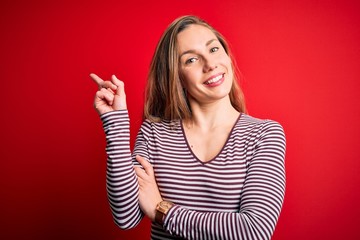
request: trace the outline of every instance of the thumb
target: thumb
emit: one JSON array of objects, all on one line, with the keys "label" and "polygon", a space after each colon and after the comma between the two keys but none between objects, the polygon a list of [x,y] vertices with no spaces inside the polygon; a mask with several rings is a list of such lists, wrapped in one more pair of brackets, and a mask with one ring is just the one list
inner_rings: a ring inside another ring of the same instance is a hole
[{"label": "thumb", "polygon": [[115,96],[113,108],[117,110],[122,110],[127,109],[126,98],[126,96],[124,88],[124,82],[120,80],[114,75],[112,75],[111,80],[112,83],[117,86],[116,93],[115,91]]},{"label": "thumb", "polygon": [[111,81],[117,86],[116,93],[117,95],[122,96],[120,95],[125,95],[124,86],[124,82],[120,80],[114,75],[112,75]]}]

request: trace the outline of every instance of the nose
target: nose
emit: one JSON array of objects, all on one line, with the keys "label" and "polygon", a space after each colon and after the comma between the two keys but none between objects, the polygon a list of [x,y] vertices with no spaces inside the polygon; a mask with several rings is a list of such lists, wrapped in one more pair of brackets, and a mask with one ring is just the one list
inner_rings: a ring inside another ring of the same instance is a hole
[{"label": "nose", "polygon": [[212,71],[217,68],[217,65],[213,58],[207,57],[209,58],[204,58],[204,64],[203,71],[206,72]]}]

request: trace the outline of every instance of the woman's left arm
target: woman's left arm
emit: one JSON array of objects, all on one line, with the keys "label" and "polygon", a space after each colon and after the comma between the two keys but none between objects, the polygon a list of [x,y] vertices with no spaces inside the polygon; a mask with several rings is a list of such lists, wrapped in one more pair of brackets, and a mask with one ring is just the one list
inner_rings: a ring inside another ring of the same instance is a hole
[{"label": "woman's left arm", "polygon": [[[266,121],[263,125],[255,145],[255,151],[253,156],[249,163],[247,173],[240,201],[240,207],[238,212],[201,212],[192,210],[176,205],[170,209],[164,220],[164,228],[173,235],[182,237],[188,239],[270,239],[274,230],[281,210],[284,197],[285,187],[285,168],[284,164],[285,150],[285,137],[283,129],[277,122],[271,121]],[[154,189],[154,185],[149,184],[141,186],[140,180],[139,185],[140,189]],[[146,172],[151,173],[152,169],[151,164],[145,166]],[[154,208],[157,202],[147,204],[150,208]],[[149,216],[151,220],[154,220],[153,214]],[[150,178],[154,175],[149,174],[146,178]],[[147,211],[154,213],[154,209]],[[154,179],[153,184],[157,185]]]}]

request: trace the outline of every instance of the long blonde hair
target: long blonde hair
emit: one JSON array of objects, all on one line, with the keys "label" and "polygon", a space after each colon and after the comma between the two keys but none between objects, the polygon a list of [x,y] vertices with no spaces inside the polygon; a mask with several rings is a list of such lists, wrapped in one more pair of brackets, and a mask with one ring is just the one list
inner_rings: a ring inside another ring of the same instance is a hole
[{"label": "long blonde hair", "polygon": [[190,119],[192,115],[188,101],[181,83],[179,69],[179,58],[177,50],[177,43],[176,39],[178,34],[190,25],[197,24],[206,27],[212,31],[220,42],[231,59],[234,79],[229,95],[232,106],[239,112],[246,112],[244,97],[243,93],[239,85],[237,80],[239,73],[226,41],[222,35],[207,23],[203,20],[195,16],[183,16],[173,21],[164,32],[157,46],[151,63],[145,95],[144,114],[144,118],[156,122],[163,120]]}]

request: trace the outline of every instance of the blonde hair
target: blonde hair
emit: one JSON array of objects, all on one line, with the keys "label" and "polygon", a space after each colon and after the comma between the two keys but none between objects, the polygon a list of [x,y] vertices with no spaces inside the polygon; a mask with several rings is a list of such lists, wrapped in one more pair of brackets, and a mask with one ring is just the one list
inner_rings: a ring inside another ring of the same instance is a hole
[{"label": "blonde hair", "polygon": [[179,68],[179,58],[177,50],[177,43],[176,39],[178,34],[190,25],[195,24],[204,26],[211,30],[220,42],[231,59],[234,79],[229,95],[232,106],[239,112],[246,112],[244,97],[243,93],[239,85],[237,80],[239,73],[226,41],[222,35],[207,23],[203,20],[195,16],[183,16],[173,21],[164,32],[157,46],[151,63],[145,95],[144,114],[144,118],[156,122],[164,120],[190,119],[192,115],[188,101],[181,83]]}]

